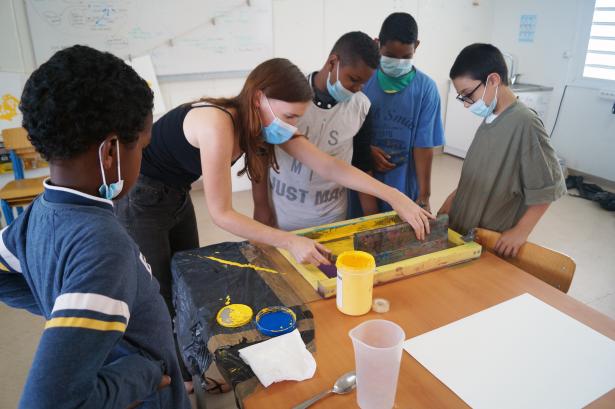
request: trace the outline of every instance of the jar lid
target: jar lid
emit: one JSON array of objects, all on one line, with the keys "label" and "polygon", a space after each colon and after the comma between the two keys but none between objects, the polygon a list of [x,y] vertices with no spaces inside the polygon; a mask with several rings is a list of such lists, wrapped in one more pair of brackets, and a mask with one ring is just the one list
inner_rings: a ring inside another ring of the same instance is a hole
[{"label": "jar lid", "polygon": [[376,265],[374,257],[369,253],[362,251],[352,250],[354,251],[345,251],[338,255],[336,263],[337,269],[343,269],[347,271],[357,272],[370,271],[375,269]]},{"label": "jar lid", "polygon": [[296,315],[291,309],[283,306],[275,306],[273,307],[266,307],[259,311],[255,319],[257,328],[263,335],[270,336],[276,336],[292,332],[296,327]]},{"label": "jar lid", "polygon": [[242,326],[250,322],[253,316],[253,312],[252,308],[247,305],[243,304],[231,304],[226,306],[219,310],[217,314],[216,319],[219,324],[224,327],[230,328],[234,328]]}]

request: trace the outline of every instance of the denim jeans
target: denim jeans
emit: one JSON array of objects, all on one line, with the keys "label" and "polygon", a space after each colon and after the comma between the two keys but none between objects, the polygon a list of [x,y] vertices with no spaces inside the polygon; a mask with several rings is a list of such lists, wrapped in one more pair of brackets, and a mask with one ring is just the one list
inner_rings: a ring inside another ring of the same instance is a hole
[{"label": "denim jeans", "polygon": [[[188,188],[184,189],[175,188],[141,174],[138,181],[128,195],[117,202],[115,207],[117,217],[138,245],[141,251],[151,266],[153,274],[160,283],[160,292],[166,303],[172,318],[176,315],[172,300],[172,276],[170,266],[171,258],[175,252],[192,249],[199,247],[198,233],[194,209]],[[185,377],[189,377],[183,365],[181,364]],[[181,356],[180,364],[184,363]]]}]

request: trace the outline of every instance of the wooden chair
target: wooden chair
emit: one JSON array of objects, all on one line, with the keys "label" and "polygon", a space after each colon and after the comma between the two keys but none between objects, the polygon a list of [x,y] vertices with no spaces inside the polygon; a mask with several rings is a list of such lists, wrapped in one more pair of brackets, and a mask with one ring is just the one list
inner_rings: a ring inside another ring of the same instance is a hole
[{"label": "wooden chair", "polygon": [[23,128],[11,128],[2,130],[2,137],[4,142],[5,148],[9,150],[13,166],[14,180],[6,184],[0,191],[0,204],[7,224],[10,224],[14,219],[13,208],[17,208],[18,215],[22,213],[23,207],[28,205],[39,195],[43,192],[43,182],[47,177],[30,178],[30,179],[25,178],[24,167],[24,162],[37,162],[41,161],[40,156],[31,144],[27,136],[27,131]]},{"label": "wooden chair", "polygon": [[[567,293],[570,287],[576,267],[574,260],[568,256],[532,243],[528,242],[520,248],[516,257],[512,258],[506,258],[507,261],[537,278],[563,292]],[[493,250],[501,234],[487,229],[476,228],[476,241],[480,244],[487,250],[493,253]]]}]

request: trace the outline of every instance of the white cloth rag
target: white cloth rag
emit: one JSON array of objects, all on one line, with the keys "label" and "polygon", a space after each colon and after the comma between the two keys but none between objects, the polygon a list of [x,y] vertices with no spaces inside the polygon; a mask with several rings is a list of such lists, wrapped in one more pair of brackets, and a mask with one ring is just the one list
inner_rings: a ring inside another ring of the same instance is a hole
[{"label": "white cloth rag", "polygon": [[288,380],[300,381],[313,378],[316,368],[316,363],[314,357],[307,349],[300,335],[299,330],[295,330],[287,334],[282,335],[239,350],[240,357],[248,364],[256,375],[263,386],[267,387],[273,383]]}]

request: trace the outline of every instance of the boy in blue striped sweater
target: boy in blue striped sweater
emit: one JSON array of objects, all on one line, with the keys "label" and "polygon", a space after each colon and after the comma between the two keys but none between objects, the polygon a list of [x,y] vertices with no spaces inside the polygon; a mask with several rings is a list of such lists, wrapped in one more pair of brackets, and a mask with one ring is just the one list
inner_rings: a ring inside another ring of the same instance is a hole
[{"label": "boy in blue striped sweater", "polygon": [[142,150],[150,141],[153,95],[145,81],[120,59],[84,46],[74,46],[58,52],[32,74],[25,86],[20,107],[23,114],[23,123],[35,148],[49,161],[51,177],[45,182],[45,190],[20,217],[0,233],[0,300],[13,307],[26,309],[45,318],[46,324],[20,402],[20,408],[124,408],[131,407],[181,409],[190,407],[185,391],[176,356],[169,314],[147,263],[136,245],[115,218],[111,199],[119,198],[129,191],[138,176]]}]

